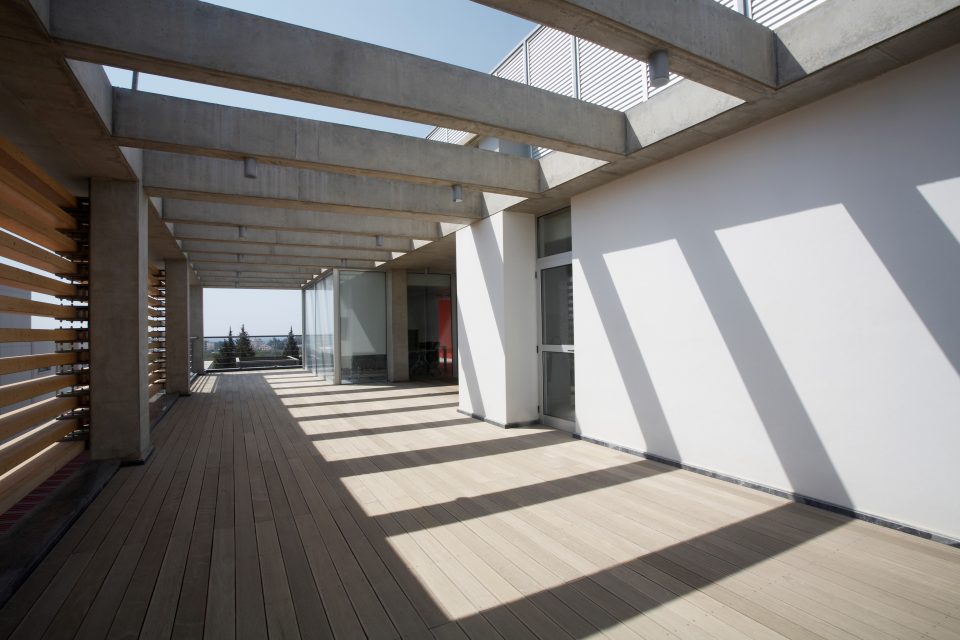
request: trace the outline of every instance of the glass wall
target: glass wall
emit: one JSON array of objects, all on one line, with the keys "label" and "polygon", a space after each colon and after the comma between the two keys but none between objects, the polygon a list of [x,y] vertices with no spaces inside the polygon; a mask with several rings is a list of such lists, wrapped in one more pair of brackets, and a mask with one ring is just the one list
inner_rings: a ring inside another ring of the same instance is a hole
[{"label": "glass wall", "polygon": [[386,378],[387,368],[386,325],[386,281],[384,273],[368,271],[339,271],[340,341],[341,382],[347,382]]},{"label": "glass wall", "polygon": [[335,333],[334,279],[331,275],[318,282],[316,286],[316,341],[317,359],[316,374],[330,380],[334,380],[334,347]]},{"label": "glass wall", "polygon": [[334,378],[334,310],[333,271],[321,279],[305,287],[303,291],[303,303],[304,307],[303,320],[303,365],[306,370],[330,380]]},{"label": "glass wall", "polygon": [[316,309],[316,290],[315,286],[311,286],[303,290],[303,306],[304,310],[303,317],[303,365],[305,369],[317,374]]},{"label": "glass wall", "polygon": [[411,379],[438,378],[453,378],[456,374],[453,340],[454,322],[451,289],[451,276],[439,274],[408,274],[407,288],[409,373]]}]

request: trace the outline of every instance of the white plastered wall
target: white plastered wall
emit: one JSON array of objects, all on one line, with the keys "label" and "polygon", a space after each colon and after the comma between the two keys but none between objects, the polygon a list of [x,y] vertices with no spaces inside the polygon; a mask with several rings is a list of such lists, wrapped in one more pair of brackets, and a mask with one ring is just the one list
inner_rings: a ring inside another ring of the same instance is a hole
[{"label": "white plastered wall", "polygon": [[[587,436],[833,503],[960,539],[960,463],[960,226],[960,48],[955,47],[804,108],[574,198],[572,205],[578,431]],[[472,338],[469,320],[460,338]]]},{"label": "white plastered wall", "polygon": [[457,232],[457,298],[460,410],[502,425],[524,423],[537,420],[537,393],[535,251],[534,218],[528,214],[501,212]]}]

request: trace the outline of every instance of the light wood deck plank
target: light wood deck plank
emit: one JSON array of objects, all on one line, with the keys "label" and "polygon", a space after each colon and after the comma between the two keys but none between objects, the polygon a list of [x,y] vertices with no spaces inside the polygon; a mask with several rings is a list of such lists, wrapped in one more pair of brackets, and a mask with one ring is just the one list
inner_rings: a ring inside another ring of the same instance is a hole
[{"label": "light wood deck plank", "polygon": [[154,433],[157,452],[145,466],[121,470],[0,613],[0,637],[25,637],[396,638],[700,638],[704,640],[797,638],[863,640],[960,637],[960,551],[579,441],[547,428],[500,430],[455,413],[455,387],[438,385],[327,385],[300,371],[211,375],[198,381],[193,395],[178,402]]}]

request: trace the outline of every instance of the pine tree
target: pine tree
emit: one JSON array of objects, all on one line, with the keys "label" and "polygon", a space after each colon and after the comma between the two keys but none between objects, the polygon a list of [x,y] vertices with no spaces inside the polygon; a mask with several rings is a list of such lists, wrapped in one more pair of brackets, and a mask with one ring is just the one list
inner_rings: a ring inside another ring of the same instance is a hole
[{"label": "pine tree", "polygon": [[255,352],[251,341],[248,334],[243,323],[236,342],[237,353],[240,358],[251,358],[255,357]]},{"label": "pine tree", "polygon": [[285,357],[293,357],[299,359],[300,357],[300,349],[295,340],[291,325],[291,327],[287,336],[286,342],[284,346],[282,355]]},{"label": "pine tree", "polygon": [[237,351],[236,344],[233,337],[232,331],[232,327],[230,327],[227,338],[220,346],[217,352],[214,356],[214,363],[219,366],[228,365],[232,366],[235,362]]}]

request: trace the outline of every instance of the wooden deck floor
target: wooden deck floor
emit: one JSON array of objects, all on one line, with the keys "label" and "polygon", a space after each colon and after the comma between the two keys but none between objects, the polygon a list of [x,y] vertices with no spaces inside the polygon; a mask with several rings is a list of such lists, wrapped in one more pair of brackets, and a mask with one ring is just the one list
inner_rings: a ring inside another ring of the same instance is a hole
[{"label": "wooden deck floor", "polygon": [[123,468],[0,613],[0,638],[136,637],[225,638],[336,637],[539,638],[545,640],[609,636],[615,638],[960,638],[960,551],[572,439],[563,433],[540,428],[501,430],[456,414],[456,386],[325,386],[300,371],[211,375],[198,381],[194,395],[179,402],[155,431],[156,452],[146,466]]}]

